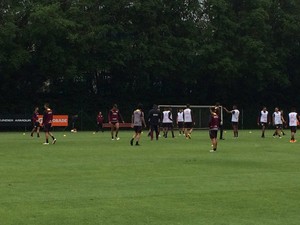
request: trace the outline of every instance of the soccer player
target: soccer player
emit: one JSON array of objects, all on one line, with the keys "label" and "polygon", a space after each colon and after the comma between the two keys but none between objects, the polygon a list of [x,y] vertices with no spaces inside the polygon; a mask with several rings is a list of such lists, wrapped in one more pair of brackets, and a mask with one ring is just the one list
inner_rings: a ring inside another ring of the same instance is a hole
[{"label": "soccer player", "polygon": [[100,128],[102,132],[104,132],[103,127],[104,117],[101,111],[99,111],[97,116],[96,119],[97,124],[96,127],[96,132],[99,132]]},{"label": "soccer player", "polygon": [[215,106],[216,108],[217,106],[217,113],[220,119],[220,126],[219,124],[220,135],[219,139],[221,140],[225,140],[223,137],[223,130],[224,130],[223,126],[223,122],[221,114],[221,111],[222,107],[218,101]]},{"label": "soccer player", "polygon": [[[122,121],[124,124],[124,121],[117,106],[117,104],[114,104],[112,108],[109,112],[108,116],[108,120],[111,127],[111,134],[112,140],[119,140],[120,138],[118,137],[119,127],[119,121]],[[114,133],[115,130],[115,135]]]},{"label": "soccer player", "polygon": [[281,133],[284,137],[285,134],[283,128],[284,130],[284,126],[288,126],[286,124],[286,119],[285,121],[284,117],[285,119],[283,110],[280,110],[283,120],[284,121],[283,124],[281,131]]},{"label": "soccer player", "polygon": [[53,115],[52,108],[51,110],[48,103],[45,103],[44,106],[45,112],[44,110],[43,119],[43,125],[45,134],[46,142],[45,141],[44,145],[49,145],[49,136],[53,139],[52,144],[54,144],[56,143],[56,139],[55,138],[51,132],[53,119]]},{"label": "soccer player", "polygon": [[234,105],[232,110],[231,111],[227,110],[228,109],[224,107],[225,111],[233,116],[231,118],[232,125],[234,136],[236,139],[238,136],[238,131],[239,115],[240,114],[239,110],[238,110],[236,105]]},{"label": "soccer player", "polygon": [[159,136],[159,126],[161,119],[161,113],[157,106],[157,105],[154,104],[152,109],[149,111],[148,116],[148,120],[150,127],[150,136],[152,141],[153,139],[153,133],[155,130],[156,140],[158,140]]},{"label": "soccer player", "polygon": [[183,109],[179,109],[179,111],[177,113],[177,117],[176,122],[178,127],[179,133],[179,135],[184,134],[184,120],[183,113]]},{"label": "soccer player", "polygon": [[211,141],[212,146],[212,150],[209,151],[211,152],[216,152],[217,148],[217,135],[219,128],[221,119],[220,121],[220,118],[218,112],[219,107],[212,107],[211,109],[210,107],[210,111],[209,128],[209,134]]},{"label": "soccer player", "polygon": [[162,113],[162,121],[164,137],[167,138],[168,132],[170,129],[172,133],[172,135],[173,139],[174,138],[173,123],[172,113],[170,108],[165,108],[165,109]]},{"label": "soccer player", "polygon": [[71,120],[72,129],[71,130],[72,133],[76,133],[77,131],[76,124],[78,120],[78,115],[76,114],[77,115],[72,115]]},{"label": "soccer player", "polygon": [[299,117],[296,111],[295,107],[294,106],[291,110],[291,111],[288,116],[289,116],[289,124],[291,132],[291,137],[290,141],[291,143],[295,143],[296,142],[295,137],[296,132],[298,123],[299,123]]},{"label": "soccer player", "polygon": [[281,112],[278,107],[276,107],[273,114],[273,124],[275,128],[275,133],[274,131],[273,138],[274,136],[274,139],[277,134],[280,139],[281,137],[281,132],[283,125],[284,121],[285,122],[283,117],[281,113]]},{"label": "soccer player", "polygon": [[193,130],[193,120],[192,109],[191,111],[190,106],[188,103],[187,105],[183,112],[184,122],[185,135],[186,139],[191,139],[191,134]]},{"label": "soccer player", "polygon": [[270,124],[270,122],[268,114],[267,108],[264,106],[260,112],[260,113],[257,120],[257,125],[260,126],[261,126],[262,132],[261,138],[265,138],[265,130],[268,124]]},{"label": "soccer player", "polygon": [[31,137],[33,137],[34,132],[37,132],[37,136],[38,138],[40,137],[39,133],[40,129],[39,116],[39,108],[37,107],[36,106],[32,116],[32,120],[33,128],[31,132]]},{"label": "soccer player", "polygon": [[139,146],[139,142],[141,135],[142,130],[142,126],[146,127],[146,124],[144,118],[144,114],[142,110],[142,106],[140,103],[137,107],[137,109],[133,112],[132,117],[132,125],[131,125],[135,132],[130,142],[131,146],[132,146],[135,139],[136,143],[135,146]]}]

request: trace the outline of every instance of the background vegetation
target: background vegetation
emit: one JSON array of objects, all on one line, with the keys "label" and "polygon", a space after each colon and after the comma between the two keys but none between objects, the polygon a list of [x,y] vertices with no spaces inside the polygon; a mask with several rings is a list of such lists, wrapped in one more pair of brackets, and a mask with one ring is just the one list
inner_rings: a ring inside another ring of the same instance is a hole
[{"label": "background vegetation", "polygon": [[46,101],[50,102],[57,113],[75,113],[84,110],[87,114],[110,108],[113,102],[118,103],[123,112],[130,112],[137,102],[142,102],[146,108],[153,104],[182,104],[188,102],[192,104],[212,104],[217,101],[227,106],[235,103],[248,112],[257,112],[263,104],[271,108],[277,105],[286,109],[300,101],[300,2],[295,0],[183,0],[120,0],[116,1],[106,0],[99,1],[85,0],[22,0],[16,1],[2,0],[0,4],[0,112],[30,113],[35,105],[41,105]]}]

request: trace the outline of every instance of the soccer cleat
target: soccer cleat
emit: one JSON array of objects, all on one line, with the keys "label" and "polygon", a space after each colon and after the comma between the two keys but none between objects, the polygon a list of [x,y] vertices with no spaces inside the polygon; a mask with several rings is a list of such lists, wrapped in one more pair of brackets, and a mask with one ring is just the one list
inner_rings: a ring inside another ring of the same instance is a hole
[{"label": "soccer cleat", "polygon": [[211,149],[213,150],[210,150],[211,153],[215,152],[215,150]]},{"label": "soccer cleat", "polygon": [[43,143],[43,145],[50,145],[48,144],[50,143],[47,142]]},{"label": "soccer cleat", "polygon": [[52,142],[52,144],[55,144],[57,140],[55,138]]},{"label": "soccer cleat", "polygon": [[116,137],[116,140],[120,140],[120,138],[118,137]]},{"label": "soccer cleat", "polygon": [[113,138],[110,140],[114,141],[116,139]]},{"label": "soccer cleat", "polygon": [[190,140],[191,138],[191,134],[188,134],[187,136]]},{"label": "soccer cleat", "polygon": [[290,140],[290,143],[294,143],[295,141],[294,140]]},{"label": "soccer cleat", "polygon": [[131,139],[130,144],[132,147],[133,145],[133,143],[134,139]]},{"label": "soccer cleat", "polygon": [[137,146],[140,146],[140,144],[138,143],[134,144]]}]

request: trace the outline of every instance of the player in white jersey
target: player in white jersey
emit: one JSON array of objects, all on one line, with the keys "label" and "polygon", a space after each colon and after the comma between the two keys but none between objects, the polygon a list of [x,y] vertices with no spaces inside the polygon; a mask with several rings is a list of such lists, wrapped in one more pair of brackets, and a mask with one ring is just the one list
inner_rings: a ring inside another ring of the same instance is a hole
[{"label": "player in white jersey", "polygon": [[284,121],[285,122],[281,112],[278,107],[276,107],[273,114],[272,118],[273,124],[275,128],[275,132],[274,132],[273,136],[274,138],[277,134],[280,139],[281,137],[281,132],[283,125]]},{"label": "player in white jersey", "polygon": [[194,126],[192,111],[189,104],[187,104],[187,105],[183,112],[184,122],[185,136],[187,139],[191,139],[191,134],[193,130],[193,124]]},{"label": "player in white jersey", "polygon": [[291,110],[290,114],[289,112],[289,124],[291,132],[291,137],[290,141],[291,143],[295,143],[296,142],[295,138],[295,134],[297,129],[297,127],[299,123],[299,117],[297,113],[295,108],[293,107]]},{"label": "player in white jersey", "polygon": [[179,111],[177,113],[177,118],[176,122],[178,127],[179,135],[184,134],[184,122],[183,109],[179,109]]},{"label": "player in white jersey", "polygon": [[267,108],[264,106],[260,112],[260,114],[259,114],[257,122],[258,126],[261,126],[262,132],[261,138],[265,138],[265,130],[267,126],[270,122],[268,114]]},{"label": "player in white jersey", "polygon": [[162,118],[163,134],[166,139],[167,137],[169,129],[170,131],[171,129],[172,135],[173,139],[174,138],[173,123],[172,113],[170,108],[166,108],[162,113]]},{"label": "player in white jersey", "polygon": [[144,114],[142,110],[142,106],[143,105],[139,104],[136,110],[133,112],[132,117],[132,122],[131,127],[134,128],[135,133],[134,134],[130,142],[131,146],[133,145],[134,140],[136,140],[136,146],[139,146],[139,142],[141,135],[142,130],[142,126],[146,127],[145,119],[144,118]]},{"label": "player in white jersey", "polygon": [[238,127],[239,117],[240,113],[239,110],[238,110],[236,105],[234,105],[233,108],[234,109],[230,111],[228,110],[224,107],[225,111],[230,114],[232,115],[231,118],[232,125],[234,136],[236,139],[238,136]]}]

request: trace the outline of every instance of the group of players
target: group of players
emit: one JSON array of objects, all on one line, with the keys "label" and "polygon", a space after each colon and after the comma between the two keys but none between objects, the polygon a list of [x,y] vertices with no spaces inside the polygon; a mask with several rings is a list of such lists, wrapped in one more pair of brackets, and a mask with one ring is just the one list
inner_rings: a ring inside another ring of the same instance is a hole
[{"label": "group of players", "polygon": [[40,129],[42,126],[45,133],[45,142],[42,144],[47,145],[49,145],[49,135],[52,139],[52,144],[55,144],[57,140],[51,132],[53,117],[53,112],[48,103],[45,103],[44,106],[43,120],[42,124],[40,123],[39,118],[39,108],[37,107],[36,106],[32,116],[32,120],[33,128],[31,132],[31,137],[33,137],[34,132],[37,132],[37,137],[40,137],[39,133],[40,131]]},{"label": "group of players", "polygon": [[[149,131],[148,135],[153,141],[155,133],[156,140],[159,140],[160,131],[162,127],[163,137],[167,138],[169,131],[171,132],[173,138],[175,137],[173,127],[174,122],[172,113],[170,108],[166,108],[161,111],[157,105],[153,105],[153,108],[148,112],[147,119],[149,126]],[[130,139],[130,144],[133,145],[135,140],[135,145],[139,145],[139,141],[141,136],[143,126],[146,127],[145,115],[142,109],[142,105],[139,104],[132,114],[131,122],[131,126],[134,130],[134,134],[131,140]],[[181,133],[185,135],[187,139],[191,139],[191,134],[193,130],[193,126],[194,124],[193,120],[192,111],[189,107],[189,104],[185,109],[183,109],[178,112],[178,116],[176,122],[177,123]],[[116,104],[114,104],[112,108],[108,114],[108,122],[111,128],[111,136],[112,140],[119,140],[118,134],[120,125],[119,123],[124,121],[122,116]],[[97,116],[97,132],[101,129],[103,132],[103,123],[104,119],[103,115],[100,111]]]},{"label": "group of players", "polygon": [[265,131],[268,126],[272,124],[274,126],[275,130],[273,134],[274,139],[277,135],[277,137],[282,138],[282,135],[285,135],[283,128],[288,126],[290,127],[291,135],[290,141],[291,143],[295,143],[296,141],[295,136],[299,122],[300,118],[296,111],[295,107],[292,107],[290,112],[288,115],[288,120],[285,120],[284,116],[283,111],[276,107],[271,117],[268,112],[266,107],[263,107],[258,117],[257,122],[258,125],[261,126],[262,132],[261,137],[265,139]]},{"label": "group of players", "polygon": [[[170,108],[159,109],[157,105],[153,105],[153,108],[148,112],[147,119],[149,130],[148,137],[149,135],[152,142],[155,133],[155,139],[158,141],[161,130],[165,139],[170,131],[173,139],[175,137],[173,127],[174,129],[174,121],[172,112]],[[184,109],[180,109],[177,113],[176,123],[179,130],[179,135],[184,135],[186,139],[191,139],[191,135],[195,124],[192,111],[188,103]],[[223,139],[223,133],[221,117],[221,106],[218,104],[210,108],[209,129],[209,135],[211,140],[212,146],[211,152],[215,152],[217,149],[217,136],[218,130],[221,130],[221,134],[220,138]],[[134,134],[130,141],[130,145],[134,144],[138,146],[142,131],[142,126],[146,127],[145,113],[141,110],[143,105],[139,104],[132,114],[131,122],[131,126],[134,130]],[[111,129],[111,136],[112,140],[119,140],[118,134],[119,130],[119,123],[124,121],[122,116],[116,104],[115,104],[108,114],[108,119]],[[238,129],[239,111],[236,106],[233,106],[233,110],[230,111],[224,108],[226,112],[232,114],[232,122],[234,137],[238,137]],[[100,111],[97,117],[97,132],[101,128],[104,120],[102,113]]]},{"label": "group of players", "polygon": [[[191,135],[195,124],[192,111],[188,103],[184,109],[178,109],[176,121],[173,118],[171,108],[159,109],[157,105],[153,105],[153,108],[148,113],[147,118],[142,110],[142,106],[140,103],[132,113],[131,122],[131,126],[134,130],[134,134],[130,142],[130,146],[135,143],[138,147],[141,136],[143,126],[146,127],[146,117],[149,127],[149,131],[148,135],[152,141],[155,133],[155,139],[159,140],[161,130],[164,138],[168,138],[168,134],[170,131],[172,136],[174,139],[174,122],[176,122],[179,131],[179,135],[184,135],[186,139],[191,139]],[[283,115],[283,111],[276,107],[271,117],[266,107],[263,107],[257,119],[257,124],[261,126],[262,132],[261,137],[265,138],[265,131],[268,125],[273,124],[275,128],[274,137],[278,136],[280,138],[285,134],[283,131],[283,126],[288,124],[289,126],[291,130],[291,137],[290,142],[292,143],[296,142],[295,135],[300,118],[296,112],[296,108],[292,108],[291,112],[288,115],[288,123],[286,121]],[[36,107],[32,116],[33,128],[31,132],[31,137],[36,131],[38,138],[41,125],[43,127],[45,134],[45,145],[49,145],[49,137],[52,137],[52,144],[56,144],[56,140],[54,136],[51,132],[53,116],[53,112],[50,108],[48,103],[44,104],[43,122],[40,125],[39,116],[39,108]],[[221,110],[222,106],[218,103],[210,108],[209,127],[209,133],[212,148],[210,152],[215,152],[217,149],[217,136],[219,130],[220,132],[220,139],[223,140],[223,122],[221,118]],[[119,140],[118,134],[120,125],[120,122],[124,123],[124,120],[116,104],[114,104],[108,115],[108,120],[111,130],[111,136],[112,140]],[[240,113],[236,106],[234,105],[231,111],[224,107],[222,108],[231,115],[231,120],[234,138],[238,138],[238,126]],[[97,116],[97,132],[101,129],[103,133],[103,128],[104,116],[100,111]]]}]

